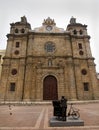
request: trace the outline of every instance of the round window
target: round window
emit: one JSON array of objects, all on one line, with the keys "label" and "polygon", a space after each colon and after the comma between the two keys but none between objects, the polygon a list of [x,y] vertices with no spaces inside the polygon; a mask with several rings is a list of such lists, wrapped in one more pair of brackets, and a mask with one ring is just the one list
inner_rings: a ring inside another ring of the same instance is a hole
[{"label": "round window", "polygon": [[21,33],[25,33],[25,30],[23,29],[21,29]]},{"label": "round window", "polygon": [[18,55],[19,53],[19,51],[17,49],[14,53],[16,54],[14,55]]},{"label": "round window", "polygon": [[85,53],[83,51],[79,51],[79,54],[82,55]]},{"label": "round window", "polygon": [[87,73],[86,69],[82,69],[82,71],[81,71],[83,75],[86,75]]},{"label": "round window", "polygon": [[12,75],[16,75],[17,74],[17,70],[16,69],[12,69],[11,73]]}]

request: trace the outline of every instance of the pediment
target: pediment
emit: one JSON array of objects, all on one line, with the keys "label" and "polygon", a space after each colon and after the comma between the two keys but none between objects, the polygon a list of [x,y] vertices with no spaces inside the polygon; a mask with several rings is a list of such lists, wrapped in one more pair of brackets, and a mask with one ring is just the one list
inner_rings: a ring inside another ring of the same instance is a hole
[{"label": "pediment", "polygon": [[49,16],[46,20],[45,18],[44,20],[41,27],[35,28],[34,31],[36,32],[49,33],[63,33],[64,31],[64,29],[62,28],[57,27],[55,22],[53,18],[52,20]]}]

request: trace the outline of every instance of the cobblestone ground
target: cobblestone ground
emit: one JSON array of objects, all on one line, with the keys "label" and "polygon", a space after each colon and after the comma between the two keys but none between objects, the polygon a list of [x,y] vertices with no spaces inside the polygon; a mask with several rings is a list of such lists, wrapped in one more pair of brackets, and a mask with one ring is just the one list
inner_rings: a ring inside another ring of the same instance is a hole
[{"label": "cobblestone ground", "polygon": [[[21,106],[15,105],[10,105],[12,106],[6,105],[1,105],[0,108],[0,130],[99,130],[99,102],[97,103],[92,103],[78,104],[74,104],[74,107],[78,108],[80,111],[80,117],[83,121],[84,119],[84,126],[76,127],[78,126],[70,127],[50,127],[49,125],[49,121],[50,119],[53,115],[53,109],[52,105],[23,105],[25,106],[19,105]],[[68,104],[68,108],[69,110],[69,106]]]}]

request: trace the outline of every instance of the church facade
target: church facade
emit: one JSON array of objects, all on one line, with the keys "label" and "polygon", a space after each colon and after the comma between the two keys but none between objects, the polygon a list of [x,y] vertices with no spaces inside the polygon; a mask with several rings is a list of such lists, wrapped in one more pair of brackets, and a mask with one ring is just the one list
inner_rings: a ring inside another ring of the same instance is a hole
[{"label": "church facade", "polygon": [[69,100],[88,100],[99,99],[99,89],[96,71],[95,68],[94,58],[92,56],[90,45],[90,37],[87,33],[87,26],[80,23],[76,23],[76,19],[72,17],[69,24],[67,26],[66,30],[57,27],[55,21],[49,17],[43,21],[42,26],[34,29],[34,30],[31,29],[31,25],[27,22],[26,16],[23,16],[19,22],[13,23],[10,24],[10,33],[6,35],[8,39],[7,42],[7,46],[2,67],[1,79],[0,86],[0,101],[36,101],[55,100],[60,99],[61,96],[65,96]]}]

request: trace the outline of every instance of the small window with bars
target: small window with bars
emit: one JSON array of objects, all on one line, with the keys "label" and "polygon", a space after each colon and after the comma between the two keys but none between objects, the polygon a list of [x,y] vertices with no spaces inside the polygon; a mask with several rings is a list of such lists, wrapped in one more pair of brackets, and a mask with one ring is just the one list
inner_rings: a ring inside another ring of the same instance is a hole
[{"label": "small window with bars", "polygon": [[20,46],[20,42],[16,42],[16,47],[18,48]]},{"label": "small window with bars", "polygon": [[90,83],[86,82],[82,84],[84,84],[84,91],[89,91],[89,84]]},{"label": "small window with bars", "polygon": [[10,83],[10,91],[13,91],[11,92],[15,91],[15,83],[13,82],[14,83]]},{"label": "small window with bars", "polygon": [[83,49],[82,44],[83,43],[78,43],[78,45],[79,49]]}]

